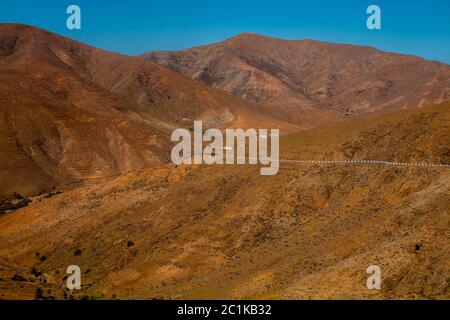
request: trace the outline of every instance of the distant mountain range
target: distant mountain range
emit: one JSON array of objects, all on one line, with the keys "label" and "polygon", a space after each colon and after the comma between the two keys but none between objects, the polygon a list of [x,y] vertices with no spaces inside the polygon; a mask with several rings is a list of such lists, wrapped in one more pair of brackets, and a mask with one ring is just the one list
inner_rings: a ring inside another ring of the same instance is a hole
[{"label": "distant mountain range", "polygon": [[325,122],[347,117],[352,117],[413,107],[419,107],[443,102],[450,99],[450,65],[424,60],[418,57],[384,52],[368,47],[329,43],[311,40],[288,41],[250,33],[244,33],[219,43],[180,51],[161,51],[146,53],[144,57],[212,87],[222,90],[230,94],[261,105],[262,109],[279,118],[307,127],[317,126]]},{"label": "distant mountain range", "polygon": [[287,41],[248,33],[239,35],[220,43],[176,52],[153,52],[140,57],[131,57],[100,50],[34,27],[15,24],[0,24],[0,140],[2,144],[0,158],[2,163],[0,191],[34,192],[56,185],[114,176],[168,160],[170,131],[177,127],[190,127],[194,120],[201,119],[210,127],[239,127],[280,128],[282,133],[343,121],[370,114],[438,103],[450,99],[450,66],[436,62],[430,62],[416,57],[381,52],[373,48],[333,44],[309,40]]}]

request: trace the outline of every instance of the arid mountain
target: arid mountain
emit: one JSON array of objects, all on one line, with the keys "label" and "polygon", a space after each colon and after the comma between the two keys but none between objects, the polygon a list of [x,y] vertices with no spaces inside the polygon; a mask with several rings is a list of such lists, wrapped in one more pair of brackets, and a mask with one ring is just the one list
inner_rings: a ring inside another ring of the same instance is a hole
[{"label": "arid mountain", "polygon": [[[266,298],[270,299],[327,298],[416,298],[437,299],[449,298],[449,225],[450,101],[431,106],[427,105],[449,99],[449,66],[413,57],[379,52],[375,49],[310,41],[285,41],[246,33],[219,44],[175,53],[153,53],[145,57],[130,57],[100,50],[37,28],[14,24],[0,24],[0,299],[131,298]],[[281,168],[276,176],[261,176],[259,165],[168,165],[170,131],[177,127],[189,127],[199,118],[209,127],[280,128],[281,159]],[[68,265],[79,265],[82,272],[82,290],[69,292],[65,284]],[[367,266],[376,265],[382,269],[382,290],[367,290]],[[429,163],[434,166],[396,165],[353,161],[366,159],[418,164]]]},{"label": "arid mountain", "polygon": [[260,103],[270,113],[286,120],[309,127],[343,118],[439,103],[450,99],[450,66],[441,63],[426,61],[419,57],[382,52],[370,47],[336,44],[310,40],[288,41],[250,33],[245,33],[219,43],[181,51],[167,52],[153,52],[143,55],[148,59],[169,67],[181,73],[206,84],[247,100]]},{"label": "arid mountain", "polygon": [[34,27],[14,24],[0,24],[0,193],[17,192],[28,194],[38,193],[58,185],[85,180],[101,179],[119,175],[132,170],[140,170],[147,166],[167,161],[170,150],[168,146],[171,130],[181,126],[190,126],[193,120],[203,119],[205,126],[279,127],[288,131],[296,128],[261,113],[253,105],[210,88],[148,60],[116,54],[93,48]]},{"label": "arid mountain", "polygon": [[[54,196],[35,199],[28,207],[0,216],[0,299],[21,298],[33,299],[37,291],[45,298],[63,298],[70,293],[64,289],[67,265],[81,266],[83,290],[71,292],[78,298],[261,298],[272,299],[349,298],[378,299],[382,298],[435,299],[449,298],[449,229],[450,183],[448,167],[391,166],[376,164],[303,164],[283,163],[278,176],[260,177],[258,166],[183,166],[159,165],[145,171],[130,173],[109,181],[73,189]],[[282,138],[282,159],[355,160],[365,159],[417,163],[450,163],[450,103],[428,107],[357,120],[349,124],[309,130]],[[375,264],[382,269],[382,290],[367,290],[367,267]]]}]

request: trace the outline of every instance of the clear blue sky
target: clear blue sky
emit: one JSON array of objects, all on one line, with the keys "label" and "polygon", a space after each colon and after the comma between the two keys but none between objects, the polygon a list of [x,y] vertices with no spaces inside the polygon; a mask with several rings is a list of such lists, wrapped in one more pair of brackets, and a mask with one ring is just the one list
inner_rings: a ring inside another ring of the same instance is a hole
[{"label": "clear blue sky", "polygon": [[[0,0],[0,22],[14,22],[30,24],[79,40],[100,48],[132,55],[160,49],[165,50],[183,49],[198,45],[220,41],[239,33],[247,31],[288,39],[301,39],[306,38],[343,43],[370,45],[384,50],[418,55],[430,60],[439,60],[450,64],[450,0],[316,0],[305,1],[299,0],[122,0]],[[69,31],[66,27],[66,7],[71,4],[80,5],[82,12],[82,31]],[[366,7],[371,4],[380,5],[382,12],[382,30],[372,32],[366,28]]]}]

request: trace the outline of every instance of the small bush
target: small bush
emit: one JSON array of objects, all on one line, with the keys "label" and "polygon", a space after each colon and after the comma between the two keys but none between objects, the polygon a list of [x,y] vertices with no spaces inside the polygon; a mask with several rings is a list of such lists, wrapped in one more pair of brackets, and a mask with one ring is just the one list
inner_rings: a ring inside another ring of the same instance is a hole
[{"label": "small bush", "polygon": [[4,201],[1,203],[0,204],[0,211],[5,212],[3,211],[15,210],[28,206],[29,203],[32,202],[31,200],[27,199],[22,199],[16,204],[12,204],[11,201]]},{"label": "small bush", "polygon": [[15,209],[23,208],[24,207],[28,206],[28,204],[32,202],[32,201],[28,199],[24,199],[22,200],[18,203],[15,205]]},{"label": "small bush", "polygon": [[16,199],[24,199],[24,197],[18,193],[14,192],[12,195],[13,198]]},{"label": "small bush", "polygon": [[38,277],[42,275],[42,272],[39,271],[35,268],[37,267],[33,267],[30,272],[31,272],[31,273],[33,276]]},{"label": "small bush", "polygon": [[55,191],[57,192],[50,192],[45,196],[47,199],[59,194],[61,194],[61,192],[59,191]]},{"label": "small bush", "polygon": [[37,288],[35,292],[35,299],[38,300],[42,300],[44,299],[43,290],[41,288]]},{"label": "small bush", "polygon": [[21,275],[17,273],[12,277],[12,279],[10,280],[14,281],[23,282],[27,280]]},{"label": "small bush", "polygon": [[6,201],[0,204],[0,210],[3,211],[14,210],[15,208],[15,207],[10,201]]}]

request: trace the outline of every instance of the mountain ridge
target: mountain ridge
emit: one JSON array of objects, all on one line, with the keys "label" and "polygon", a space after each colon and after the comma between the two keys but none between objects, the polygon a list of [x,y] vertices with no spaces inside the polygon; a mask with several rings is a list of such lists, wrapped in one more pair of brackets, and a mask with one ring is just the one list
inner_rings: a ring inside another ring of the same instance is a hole
[{"label": "mountain ridge", "polygon": [[140,170],[149,165],[168,162],[170,153],[170,132],[179,127],[189,127],[194,120],[203,120],[205,127],[241,126],[246,127],[279,127],[291,131],[296,127],[259,112],[252,104],[201,84],[160,65],[139,57],[130,57],[101,50],[38,28],[16,24],[0,24],[0,115],[1,169],[0,192],[20,192],[26,194],[34,193],[69,183],[93,179],[100,179],[125,173],[131,170]]},{"label": "mountain ridge", "polygon": [[[264,104],[264,109],[273,115],[280,115],[283,120],[293,120],[296,124],[314,123],[315,117],[324,117],[326,122],[330,120],[398,109],[425,105],[437,104],[448,100],[450,96],[450,66],[438,62],[428,61],[416,56],[384,52],[372,47],[310,40],[287,40],[250,33],[243,33],[220,42],[178,51],[162,51],[150,52],[142,56],[150,60],[161,64],[201,82],[247,100]],[[309,112],[317,113],[312,118],[307,116]]]}]

